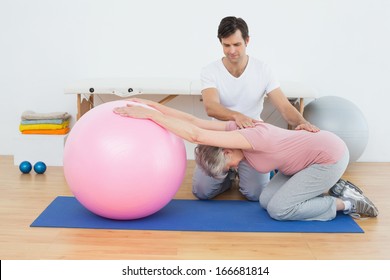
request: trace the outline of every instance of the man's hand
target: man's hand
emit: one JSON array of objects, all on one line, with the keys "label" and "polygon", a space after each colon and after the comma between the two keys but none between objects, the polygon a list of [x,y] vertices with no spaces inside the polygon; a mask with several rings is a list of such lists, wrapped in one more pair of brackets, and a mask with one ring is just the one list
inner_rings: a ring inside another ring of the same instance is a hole
[{"label": "man's hand", "polygon": [[255,125],[256,120],[255,120],[240,113],[238,113],[233,116],[233,117],[238,127],[241,129],[249,127],[254,127]]}]

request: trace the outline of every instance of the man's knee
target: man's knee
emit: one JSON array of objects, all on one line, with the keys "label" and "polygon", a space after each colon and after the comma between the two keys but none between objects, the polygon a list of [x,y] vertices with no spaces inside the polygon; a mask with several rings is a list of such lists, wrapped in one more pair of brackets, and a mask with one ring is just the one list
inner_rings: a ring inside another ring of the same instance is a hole
[{"label": "man's knee", "polygon": [[264,174],[260,173],[254,169],[246,163],[242,163],[239,167],[239,185],[240,191],[248,200],[253,201],[259,201],[259,197],[264,188],[267,186],[270,180],[269,174]]},{"label": "man's knee", "polygon": [[197,177],[196,179],[194,178],[192,185],[192,191],[193,195],[199,199],[204,200],[212,199],[213,198],[229,189],[231,186],[231,181],[227,179],[219,181],[220,180],[214,180],[213,178],[207,177],[201,178]]},{"label": "man's knee", "polygon": [[195,197],[201,200],[206,200],[211,199],[216,195],[212,195],[211,192],[210,188],[204,187],[206,186],[202,186],[199,184],[193,184],[192,188],[192,192]]},{"label": "man's knee", "polygon": [[240,192],[244,195],[247,200],[252,201],[259,201],[259,198],[263,190],[266,186],[268,183],[269,182],[264,182],[257,184],[255,183],[257,182],[252,182],[249,184],[247,184],[245,185],[240,182]]},{"label": "man's knee", "polygon": [[259,194],[257,192],[253,192],[245,193],[244,191],[240,192],[244,195],[247,200],[252,201],[259,201]]}]

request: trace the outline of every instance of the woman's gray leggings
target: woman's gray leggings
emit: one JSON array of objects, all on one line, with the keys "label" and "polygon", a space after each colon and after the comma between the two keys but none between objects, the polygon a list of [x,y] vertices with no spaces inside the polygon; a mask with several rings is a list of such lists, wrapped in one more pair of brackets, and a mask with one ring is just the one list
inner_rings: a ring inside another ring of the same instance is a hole
[{"label": "woman's gray leggings", "polygon": [[336,214],[336,199],[328,195],[322,195],[326,192],[340,179],[347,167],[349,160],[349,153],[347,148],[344,156],[336,163],[327,165],[319,164],[314,164],[291,176],[284,175],[280,172],[276,174],[262,192],[259,199],[260,204],[269,214],[273,218],[279,220],[314,220],[327,221],[335,218]]}]

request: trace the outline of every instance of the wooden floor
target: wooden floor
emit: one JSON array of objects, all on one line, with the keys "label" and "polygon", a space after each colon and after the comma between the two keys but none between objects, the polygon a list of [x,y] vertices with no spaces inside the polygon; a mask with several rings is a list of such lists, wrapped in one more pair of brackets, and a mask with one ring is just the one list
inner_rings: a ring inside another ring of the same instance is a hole
[{"label": "wooden floor", "polygon": [[[127,259],[189,260],[264,259],[271,260],[280,259],[310,260],[363,259],[390,260],[390,163],[355,163],[350,165],[344,177],[360,186],[378,207],[380,212],[377,218],[356,221],[365,230],[365,234],[272,233],[189,232],[114,230],[68,229],[62,228],[29,228],[30,224],[48,205],[58,195],[71,195],[63,175],[62,167],[49,167],[44,175],[30,174],[21,174],[17,166],[13,166],[13,157],[0,155],[0,259],[93,259]],[[176,198],[194,199],[191,193],[191,180],[194,161],[189,161],[186,177]],[[236,188],[219,198],[228,199],[242,199]]]}]

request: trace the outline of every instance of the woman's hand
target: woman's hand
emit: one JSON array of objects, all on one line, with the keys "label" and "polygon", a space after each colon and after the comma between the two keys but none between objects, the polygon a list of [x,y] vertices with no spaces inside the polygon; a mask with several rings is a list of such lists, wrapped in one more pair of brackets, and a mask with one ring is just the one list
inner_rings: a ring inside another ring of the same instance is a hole
[{"label": "woman's hand", "polygon": [[303,123],[299,125],[294,129],[297,130],[305,130],[311,132],[315,132],[313,133],[320,131],[320,129],[314,125],[308,122],[304,123]]},{"label": "woman's hand", "polygon": [[142,104],[147,105],[158,110],[159,110],[158,108],[162,106],[162,105],[158,103],[151,100],[139,98],[130,98],[125,100],[128,101]]},{"label": "woman's hand", "polygon": [[[160,114],[160,112],[153,109],[141,105],[146,103],[138,102],[142,104],[138,105],[139,104],[127,104],[127,106],[119,107],[117,107],[113,109],[114,113],[115,113],[124,117],[128,117],[140,119],[152,119],[154,114]],[[136,102],[136,101],[131,100],[131,101]]]}]

